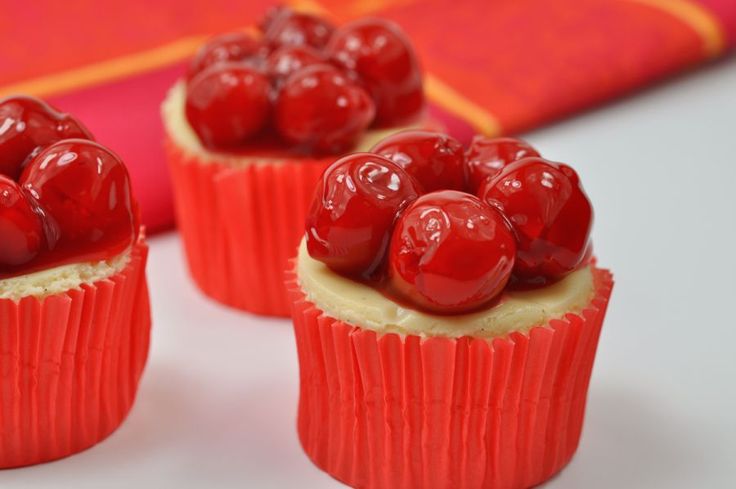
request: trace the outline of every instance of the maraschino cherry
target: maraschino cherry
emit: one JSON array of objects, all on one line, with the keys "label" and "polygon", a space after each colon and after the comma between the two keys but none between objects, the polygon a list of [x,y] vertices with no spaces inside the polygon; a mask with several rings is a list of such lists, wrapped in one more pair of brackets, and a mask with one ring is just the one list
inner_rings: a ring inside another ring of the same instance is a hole
[{"label": "maraschino cherry", "polygon": [[352,147],[362,132],[370,125],[375,112],[374,105],[366,91],[334,67],[327,65],[313,65],[302,69],[290,76],[280,91],[275,110],[275,125],[280,134],[287,142],[318,153],[335,153]]},{"label": "maraschino cherry", "polygon": [[131,194],[130,180],[124,164],[113,152],[90,140],[90,133],[72,117],[54,110],[40,100],[29,97],[16,97],[0,102],[0,162],[12,164],[3,167],[4,174],[0,174],[0,278],[11,277],[69,263],[104,260],[122,253],[135,242],[139,226],[137,208]]},{"label": "maraschino cherry", "polygon": [[497,175],[504,167],[523,158],[531,156],[540,157],[539,153],[530,145],[522,140],[510,137],[491,138],[483,135],[475,135],[472,140],[466,152],[466,171],[467,187],[470,192],[477,193],[482,184],[490,177]]},{"label": "maraschino cherry", "polygon": [[318,185],[312,207],[306,222],[306,245],[311,256],[323,262],[337,272],[356,277],[370,277],[381,265],[389,240],[393,223],[399,212],[419,195],[415,182],[402,168],[380,156],[367,153],[357,153],[338,160],[325,171]]},{"label": "maraschino cherry", "polygon": [[403,212],[394,229],[388,256],[388,273],[392,291],[431,312],[450,314],[473,311],[487,304],[500,293],[510,278],[516,249],[514,238],[503,216],[495,209],[468,193],[446,190],[425,194],[416,200]]},{"label": "maraschino cherry", "polygon": [[[558,280],[588,263],[591,251],[589,236],[592,224],[592,207],[580,184],[578,176],[569,166],[526,154],[539,154],[523,141],[510,138],[491,139],[476,137],[468,152],[451,137],[423,131],[408,131],[389,137],[375,146],[372,153],[360,153],[342,158],[327,170],[317,191],[305,233],[307,248],[311,257],[324,263],[338,273],[367,282],[387,295],[425,311],[440,314],[465,314],[488,305],[507,287],[539,287]],[[468,174],[471,182],[483,180],[478,196],[446,187],[461,188]],[[386,238],[390,235],[390,246],[386,248]]]},{"label": "maraschino cherry", "polygon": [[225,63],[215,65],[199,73],[189,82],[186,97],[186,115],[192,127],[204,145],[211,148],[234,147],[241,145],[249,138],[263,129],[267,122],[271,108],[269,79],[260,71],[250,65],[239,63]]},{"label": "maraschino cherry", "polygon": [[[238,150],[252,142],[275,141],[279,139],[295,153],[341,153],[355,146],[364,131],[372,126],[394,126],[416,119],[424,105],[421,71],[415,54],[408,40],[396,25],[383,20],[367,19],[349,24],[337,31],[329,21],[314,15],[296,12],[281,5],[269,11],[259,25],[263,37],[240,32],[215,37],[196,54],[188,70],[186,93],[186,118],[204,146],[211,149]],[[275,108],[274,118],[270,117],[270,104]]]},{"label": "maraschino cherry", "polygon": [[551,162],[538,157],[528,157],[506,166],[497,176],[487,181],[481,188],[479,193],[484,201],[498,208],[507,218],[513,227],[517,241],[517,256],[513,273],[515,282],[521,285],[541,285],[561,278],[581,265],[588,246],[593,217],[592,207],[580,184],[578,176],[574,170],[566,165]]},{"label": "maraschino cherry", "polygon": [[27,166],[21,178],[22,185],[43,210],[44,217],[47,221],[47,234],[56,256],[88,255],[86,257],[113,256],[122,252],[133,244],[138,230],[137,213],[131,192],[130,179],[126,168],[119,157],[106,148],[92,141],[73,139],[58,142],[45,149]]},{"label": "maraschino cherry", "polygon": [[217,64],[232,62],[245,62],[249,60],[253,60],[259,55],[265,53],[263,44],[252,36],[246,33],[236,32],[218,35],[200,48],[190,63],[187,74],[189,80],[207,68]]},{"label": "maraschino cherry", "polygon": [[376,103],[376,124],[380,126],[396,125],[412,119],[422,110],[424,100],[421,71],[417,57],[408,39],[396,25],[386,20],[366,18],[349,23],[336,31],[326,49],[329,56],[348,70],[355,72],[365,85]]},{"label": "maraschino cherry", "polygon": [[382,155],[399,165],[418,181],[424,192],[429,192],[442,189],[460,190],[464,188],[465,159],[463,145],[453,137],[440,133],[427,131],[409,130],[389,136],[378,143],[370,152]]},{"label": "maraschino cherry", "polygon": [[283,46],[271,52],[266,61],[266,68],[269,74],[275,82],[279,85],[285,81],[290,75],[304,67],[316,64],[322,64],[326,63],[325,57],[318,51],[308,46]]},{"label": "maraschino cherry", "polygon": [[26,195],[18,184],[4,175],[0,175],[0,272],[9,267],[15,267],[26,264],[38,255],[44,243],[43,227],[41,219],[35,209],[31,199]]},{"label": "maraschino cherry", "polygon": [[58,111],[39,99],[25,96],[16,96],[0,100],[0,175],[5,175],[13,179],[17,179],[27,161],[45,147],[62,139],[71,138],[83,138],[92,140],[93,136],[83,125],[72,116]]}]

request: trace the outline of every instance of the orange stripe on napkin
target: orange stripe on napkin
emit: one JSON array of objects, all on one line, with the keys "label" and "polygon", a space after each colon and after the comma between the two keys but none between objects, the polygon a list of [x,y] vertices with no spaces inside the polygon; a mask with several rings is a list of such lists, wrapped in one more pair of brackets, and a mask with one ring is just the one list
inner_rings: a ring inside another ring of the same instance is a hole
[{"label": "orange stripe on napkin", "polygon": [[457,116],[465,120],[477,130],[487,135],[493,136],[500,135],[502,131],[501,124],[495,116],[458,92],[436,76],[431,74],[427,74],[425,80],[425,91],[429,99],[448,112]]},{"label": "orange stripe on napkin", "polygon": [[178,40],[160,47],[136,53],[115,58],[86,66],[48,75],[6,86],[0,88],[0,97],[12,94],[23,93],[43,97],[60,94],[107,82],[118,80],[173,64],[190,57],[202,43],[206,40],[207,36],[193,36]]},{"label": "orange stripe on napkin", "polygon": [[726,34],[721,24],[716,16],[706,8],[701,5],[688,0],[623,0],[647,5],[669,13],[696,31],[703,41],[705,51],[708,56],[715,57],[723,52],[726,46]]}]

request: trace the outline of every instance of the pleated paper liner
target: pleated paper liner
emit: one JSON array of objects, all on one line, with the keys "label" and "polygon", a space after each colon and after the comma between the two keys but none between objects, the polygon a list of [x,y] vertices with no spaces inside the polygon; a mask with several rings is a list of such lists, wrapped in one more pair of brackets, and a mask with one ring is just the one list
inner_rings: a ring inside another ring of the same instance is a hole
[{"label": "pleated paper liner", "polygon": [[303,158],[275,163],[269,160],[255,161],[242,167],[234,168],[223,162],[201,160],[196,156],[185,152],[169,139],[165,144],[173,182],[178,225],[183,241],[191,275],[204,293],[221,303],[257,314],[288,317],[290,312],[289,300],[283,282],[284,273],[289,260],[293,257],[304,232],[304,224],[316,184],[321,174],[337,158],[315,159]]},{"label": "pleated paper liner", "polygon": [[380,334],[331,318],[306,299],[292,272],[287,281],[293,305],[293,317],[300,364],[300,394],[298,430],[303,449],[316,465],[340,481],[357,488],[426,489],[493,489],[530,487],[549,479],[570,461],[580,440],[588,386],[602,323],[613,284],[610,272],[595,268],[596,296],[580,314],[571,314],[528,331],[494,339],[433,337],[424,339],[415,335]]},{"label": "pleated paper liner", "polygon": [[0,298],[0,468],[10,468],[46,462],[68,456],[93,446],[111,434],[122,422],[132,406],[148,352],[151,321],[145,271],[147,248],[142,239],[132,250],[131,260],[121,272],[107,279],[41,299],[27,297],[17,301]]}]

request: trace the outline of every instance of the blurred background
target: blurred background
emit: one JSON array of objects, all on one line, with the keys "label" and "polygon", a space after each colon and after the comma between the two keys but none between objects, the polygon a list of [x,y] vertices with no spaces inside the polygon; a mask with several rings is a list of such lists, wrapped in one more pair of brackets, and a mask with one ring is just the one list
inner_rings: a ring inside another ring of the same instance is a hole
[{"label": "blurred background", "polygon": [[[375,0],[371,1],[297,0],[291,6],[325,15],[337,22],[371,14],[396,20],[409,35],[422,58],[432,113],[465,142],[475,133],[524,135],[550,159],[569,163],[579,171],[596,210],[595,245],[600,262],[614,271],[617,281],[594,372],[583,442],[574,463],[548,487],[649,488],[736,487],[736,417],[736,328],[732,305],[736,287],[736,195],[736,61],[731,52],[736,40],[736,0]],[[302,456],[293,428],[297,388],[296,357],[288,321],[261,319],[227,310],[204,299],[188,280],[176,233],[162,233],[153,239],[149,272],[154,304],[154,348],[137,406],[127,424],[107,442],[85,454],[45,466],[0,473],[0,487],[146,487],[156,481],[157,487],[340,487]],[[210,35],[251,25],[274,3],[268,0],[32,1],[0,0],[0,97],[18,92],[41,96],[85,122],[101,142],[121,154],[129,166],[148,228],[155,233],[174,228],[171,194],[163,156],[159,106],[167,90],[182,73],[187,60]]]}]

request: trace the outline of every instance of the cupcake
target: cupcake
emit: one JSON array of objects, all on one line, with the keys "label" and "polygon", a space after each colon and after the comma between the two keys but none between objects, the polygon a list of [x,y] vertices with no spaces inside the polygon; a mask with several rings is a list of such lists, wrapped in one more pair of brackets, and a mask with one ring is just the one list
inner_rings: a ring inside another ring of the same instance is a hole
[{"label": "cupcake", "polygon": [[516,139],[475,137],[468,150],[450,136],[411,130],[390,137],[368,152],[344,156],[327,169],[318,184],[294,268],[288,279],[300,367],[299,437],[306,453],[317,466],[339,480],[355,488],[526,488],[542,483],[562,469],[573,458],[581,433],[588,386],[601,326],[613,284],[611,273],[598,267],[589,250],[593,210],[573,168],[543,159],[530,145]]},{"label": "cupcake", "polygon": [[92,140],[92,135],[76,120],[31,97],[14,97],[0,100],[0,286],[0,356],[3,365],[0,380],[0,468],[24,466],[61,458],[91,447],[112,433],[121,423],[131,408],[148,352],[150,323],[149,302],[145,274],[147,251],[126,167],[117,155]]},{"label": "cupcake", "polygon": [[396,24],[381,19],[361,19],[338,28],[325,19],[280,7],[269,12],[257,30],[219,35],[202,47],[191,62],[186,75],[173,86],[162,106],[168,160],[173,182],[178,224],[192,277],[205,294],[227,305],[262,315],[289,316],[289,302],[283,280],[288,261],[295,255],[314,187],[322,171],[341,153],[368,149],[380,139],[401,129],[433,127],[426,115],[420,66],[410,42]]}]

